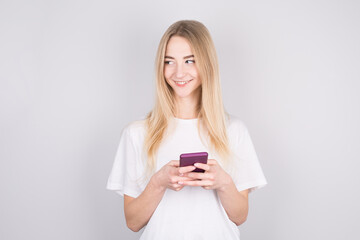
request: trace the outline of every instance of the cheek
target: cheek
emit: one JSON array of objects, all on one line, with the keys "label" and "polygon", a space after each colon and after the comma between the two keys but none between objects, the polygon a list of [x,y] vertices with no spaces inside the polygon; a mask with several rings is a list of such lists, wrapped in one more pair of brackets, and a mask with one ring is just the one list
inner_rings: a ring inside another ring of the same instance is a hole
[{"label": "cheek", "polygon": [[164,70],[164,77],[167,79],[171,77],[172,73],[172,71],[170,67],[165,67]]},{"label": "cheek", "polygon": [[194,68],[192,68],[189,72],[191,75],[192,76],[195,78],[199,77],[198,76],[198,72],[195,66]]}]

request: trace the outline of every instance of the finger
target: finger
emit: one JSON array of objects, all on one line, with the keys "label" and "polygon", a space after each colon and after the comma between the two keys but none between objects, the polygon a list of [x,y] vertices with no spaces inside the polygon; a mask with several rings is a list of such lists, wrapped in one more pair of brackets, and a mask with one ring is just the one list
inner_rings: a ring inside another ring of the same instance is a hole
[{"label": "finger", "polygon": [[179,160],[171,160],[168,164],[171,166],[179,167]]},{"label": "finger", "polygon": [[193,180],[192,178],[188,177],[172,176],[170,179],[170,183],[173,184],[175,184],[181,181],[189,181]]},{"label": "finger", "polygon": [[181,174],[193,171],[196,167],[192,165],[191,166],[179,167],[178,172],[179,170],[180,175]]},{"label": "finger", "polygon": [[193,181],[194,179],[195,178],[187,177],[179,177],[177,180],[177,182],[189,181]]},{"label": "finger", "polygon": [[176,191],[180,191],[184,186],[182,186],[180,187],[173,189]]},{"label": "finger", "polygon": [[206,171],[210,170],[210,166],[208,164],[198,163],[193,164],[198,168],[202,169]]},{"label": "finger", "polygon": [[170,178],[170,183],[174,183],[173,184],[180,182],[178,181],[190,181],[194,179],[186,176],[175,176],[177,175],[173,176]]},{"label": "finger", "polygon": [[208,159],[207,164],[210,165],[216,165],[217,163],[218,162],[214,159]]},{"label": "finger", "polygon": [[182,187],[175,187],[177,188],[171,187],[168,188],[174,191],[179,191],[185,186],[180,186]]},{"label": "finger", "polygon": [[196,181],[187,181],[179,182],[180,185],[189,186],[211,186],[212,184],[212,182],[210,181],[198,181],[194,180]]},{"label": "finger", "polygon": [[212,173],[201,173],[194,172],[186,174],[187,177],[195,179],[199,179],[203,180],[205,179],[214,180],[214,177]]},{"label": "finger", "polygon": [[171,188],[174,189],[179,188],[184,186],[176,183],[175,184],[171,184]]}]

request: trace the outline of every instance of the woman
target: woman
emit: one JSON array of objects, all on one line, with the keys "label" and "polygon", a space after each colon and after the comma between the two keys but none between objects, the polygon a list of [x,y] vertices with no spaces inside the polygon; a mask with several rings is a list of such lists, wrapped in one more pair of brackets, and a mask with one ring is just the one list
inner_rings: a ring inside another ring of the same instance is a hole
[{"label": "woman", "polygon": [[[156,58],[156,88],[157,94],[155,106],[145,119],[131,123],[123,131],[111,174],[108,180],[107,188],[116,191],[124,197],[124,208],[127,225],[132,231],[138,231],[147,225],[140,239],[239,239],[240,235],[237,227],[246,220],[248,212],[248,193],[256,188],[263,187],[266,183],[247,129],[239,119],[226,113],[223,107],[216,52],[210,34],[204,25],[199,22],[186,20],[176,22],[167,29],[160,42]],[[193,166],[179,167],[179,154],[192,152],[208,152],[209,156],[207,164],[198,163]],[[202,169],[206,172],[192,172],[196,168]]]}]

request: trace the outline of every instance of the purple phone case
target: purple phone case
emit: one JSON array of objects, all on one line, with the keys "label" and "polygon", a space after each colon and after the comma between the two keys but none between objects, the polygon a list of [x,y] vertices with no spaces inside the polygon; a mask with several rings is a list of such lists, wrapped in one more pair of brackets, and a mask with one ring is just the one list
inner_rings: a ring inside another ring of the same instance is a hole
[{"label": "purple phone case", "polygon": [[[180,155],[180,167],[188,166],[190,165],[194,165],[194,163],[202,163],[207,164],[208,154],[207,152],[197,152],[195,153],[185,153]],[[192,171],[193,172],[205,172],[205,170],[197,168]]]}]

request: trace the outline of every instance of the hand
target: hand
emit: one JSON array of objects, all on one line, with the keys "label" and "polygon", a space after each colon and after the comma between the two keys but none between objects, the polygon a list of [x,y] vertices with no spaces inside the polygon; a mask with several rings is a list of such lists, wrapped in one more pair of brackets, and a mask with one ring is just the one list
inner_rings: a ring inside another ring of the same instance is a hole
[{"label": "hand", "polygon": [[187,173],[193,171],[196,167],[193,166],[179,167],[179,160],[172,160],[161,168],[159,171],[154,174],[153,179],[157,185],[157,186],[161,187],[165,190],[167,188],[177,191],[180,191],[184,186],[177,183],[180,181],[184,181],[193,180],[190,178],[183,175]]},{"label": "hand", "polygon": [[223,191],[227,186],[231,184],[232,180],[231,176],[225,172],[215,159],[209,159],[207,164],[199,163],[194,164],[198,168],[206,171],[203,173],[192,172],[184,174],[184,176],[194,179],[192,180],[187,180],[178,183],[184,186],[200,186],[208,190],[212,189],[219,190]]}]

